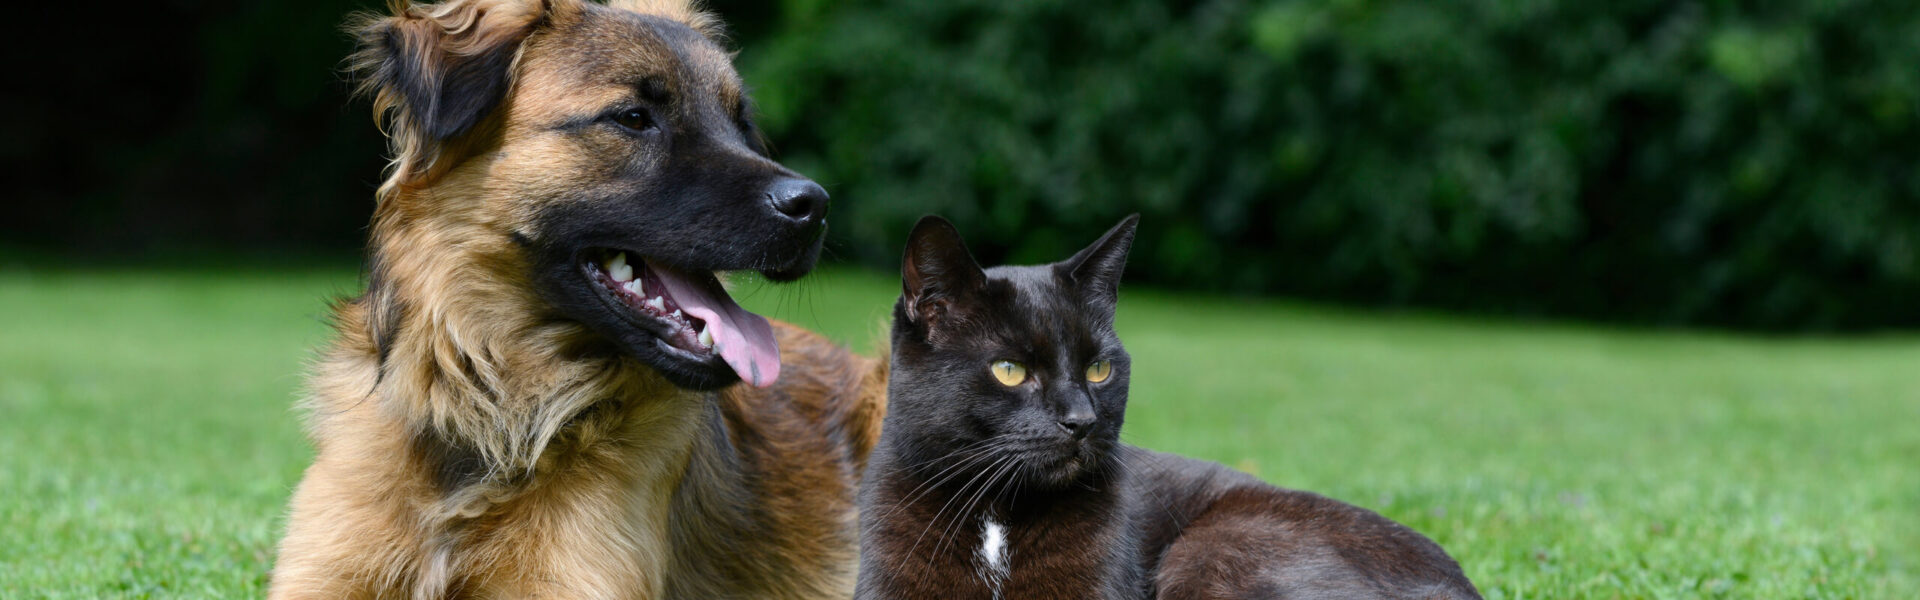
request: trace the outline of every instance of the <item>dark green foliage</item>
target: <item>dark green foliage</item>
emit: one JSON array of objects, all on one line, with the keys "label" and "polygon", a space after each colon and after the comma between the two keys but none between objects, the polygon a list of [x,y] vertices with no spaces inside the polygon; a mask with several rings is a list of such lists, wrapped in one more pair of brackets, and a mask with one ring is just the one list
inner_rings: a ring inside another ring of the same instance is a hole
[{"label": "dark green foliage", "polygon": [[[1698,3],[1665,0],[1251,1],[718,0],[780,157],[835,193],[833,253],[891,270],[914,218],[936,212],[954,219],[987,261],[1040,262],[1066,253],[1130,211],[1145,213],[1128,280],[1197,289],[1281,293],[1348,301],[1653,322],[1789,329],[1920,326],[1920,11],[1910,2],[1851,0]],[[365,104],[350,102],[337,67],[351,45],[337,27],[352,8],[380,8],[376,0],[321,0],[303,3],[143,4],[136,10],[29,3],[16,21],[36,36],[13,66],[0,147],[9,175],[0,243],[137,256],[180,246],[353,249],[362,238],[384,150]]]},{"label": "dark green foliage", "polygon": [[914,218],[934,212],[955,220],[987,261],[1045,261],[1133,210],[1145,213],[1130,279],[1184,287],[1523,313],[1552,313],[1646,322],[1816,329],[1920,324],[1920,11],[1900,2],[1691,3],[1666,1],[1278,2],[1025,1],[828,2],[788,0],[770,30],[743,44],[742,65],[782,159],[833,190],[839,253],[891,267]]}]

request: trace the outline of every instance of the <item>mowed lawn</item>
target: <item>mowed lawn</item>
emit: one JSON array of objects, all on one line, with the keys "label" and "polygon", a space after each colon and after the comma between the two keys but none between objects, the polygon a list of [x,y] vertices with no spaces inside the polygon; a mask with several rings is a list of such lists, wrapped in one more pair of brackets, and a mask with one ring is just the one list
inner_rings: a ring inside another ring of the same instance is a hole
[{"label": "mowed lawn", "polygon": [[[1618,331],[1595,327],[1327,309],[1283,302],[1186,296],[1129,288],[1123,292],[1120,328],[1136,362],[1126,438],[1137,444],[1218,460],[1286,486],[1314,490],[1377,510],[1437,539],[1491,598],[1920,598],[1920,336],[1781,340],[1718,334]],[[263,593],[285,502],[311,453],[292,407],[311,348],[325,339],[325,301],[358,289],[351,266],[220,269],[68,269],[0,264],[0,597],[254,597]],[[750,307],[808,325],[865,350],[880,333],[898,284],[889,275],[830,269],[794,287],[743,283],[737,290]]]}]

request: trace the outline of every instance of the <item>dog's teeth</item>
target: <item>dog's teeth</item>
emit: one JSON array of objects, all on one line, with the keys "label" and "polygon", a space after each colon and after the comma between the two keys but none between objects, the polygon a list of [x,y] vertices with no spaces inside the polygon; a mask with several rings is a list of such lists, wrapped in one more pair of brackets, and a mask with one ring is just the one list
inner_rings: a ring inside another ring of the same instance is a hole
[{"label": "dog's teeth", "polygon": [[698,340],[701,345],[707,348],[712,349],[714,346],[714,340],[712,334],[708,328],[703,327],[698,336]]},{"label": "dog's teeth", "polygon": [[657,311],[665,311],[663,297],[657,296],[643,302],[645,305]]},{"label": "dog's teeth", "polygon": [[632,268],[627,262],[624,252],[617,254],[605,264],[605,268],[612,278],[617,282],[626,282],[634,279]]},{"label": "dog's teeth", "polygon": [[682,319],[682,310],[677,309],[670,315],[675,319]]},{"label": "dog's teeth", "polygon": [[644,288],[642,281],[636,278],[623,284],[623,288],[628,292],[639,297],[645,297]]}]

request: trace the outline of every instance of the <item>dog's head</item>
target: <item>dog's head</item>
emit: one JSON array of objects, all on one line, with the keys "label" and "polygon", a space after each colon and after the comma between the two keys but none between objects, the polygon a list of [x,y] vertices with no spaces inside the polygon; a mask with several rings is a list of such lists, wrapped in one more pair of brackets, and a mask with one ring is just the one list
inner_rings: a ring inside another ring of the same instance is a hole
[{"label": "dog's head", "polygon": [[459,245],[469,260],[488,262],[494,275],[530,288],[553,318],[576,321],[684,387],[707,390],[741,380],[767,386],[778,374],[778,357],[768,322],[734,304],[715,277],[715,271],[756,271],[777,282],[799,278],[813,268],[824,237],[828,196],[820,186],[769,159],[752,121],[748,98],[710,19],[682,2],[634,0],[602,5],[576,0],[452,0],[426,6],[395,0],[391,14],[368,18],[352,26],[361,47],[352,64],[392,137],[395,163],[375,217],[376,253],[386,251],[379,237],[412,230],[413,245]]}]

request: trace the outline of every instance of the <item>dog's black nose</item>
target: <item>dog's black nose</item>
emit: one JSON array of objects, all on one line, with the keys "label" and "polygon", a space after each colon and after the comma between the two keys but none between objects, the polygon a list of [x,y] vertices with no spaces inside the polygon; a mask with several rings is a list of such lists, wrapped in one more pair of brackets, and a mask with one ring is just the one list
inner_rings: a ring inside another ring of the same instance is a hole
[{"label": "dog's black nose", "polygon": [[825,190],[813,181],[799,178],[786,178],[775,182],[768,187],[767,196],[770,206],[779,213],[802,224],[810,224],[823,218],[827,210],[829,198]]}]

